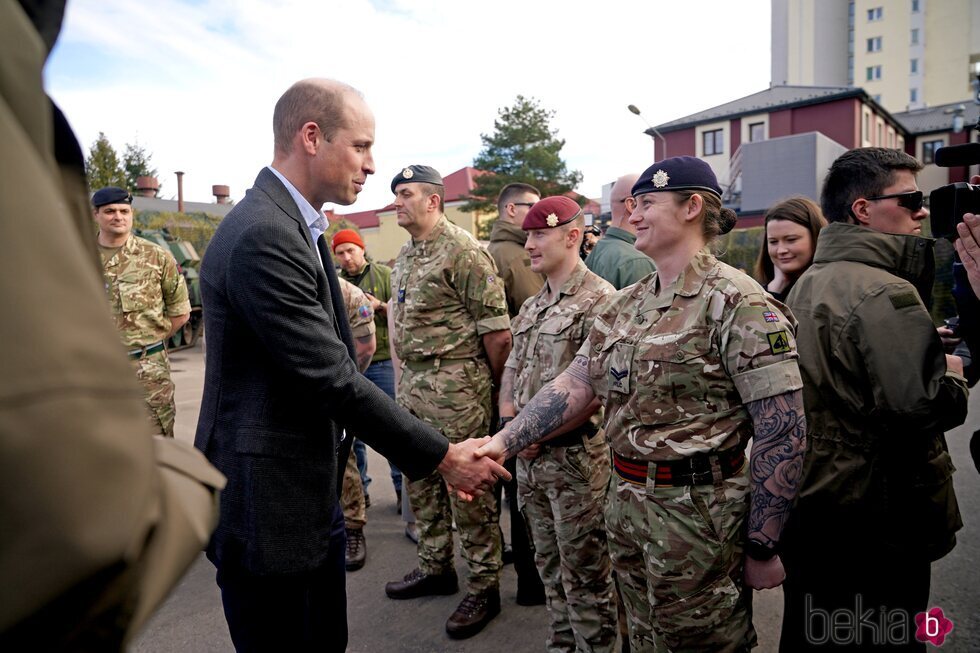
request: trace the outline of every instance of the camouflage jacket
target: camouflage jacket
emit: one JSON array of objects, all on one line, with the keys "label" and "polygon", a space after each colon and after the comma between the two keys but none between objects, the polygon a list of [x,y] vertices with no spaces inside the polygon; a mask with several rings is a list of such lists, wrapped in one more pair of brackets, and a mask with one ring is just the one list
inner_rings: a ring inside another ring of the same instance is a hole
[{"label": "camouflage jacket", "polygon": [[[535,295],[525,302],[516,318],[512,321],[513,347],[505,366],[515,371],[514,392],[513,400],[516,410],[521,411],[541,388],[560,374],[573,359],[588,333],[605,297],[614,292],[612,285],[590,271],[579,261],[576,269],[560,288],[557,297],[550,297],[547,284]],[[601,425],[601,415],[597,414],[592,418],[597,427]]]},{"label": "camouflage jacket", "polygon": [[131,235],[124,244],[110,259],[100,252],[103,268],[103,278],[112,313],[124,345],[128,347],[139,347],[154,344],[166,338],[172,329],[171,317],[178,317],[189,313],[191,309],[186,284],[171,253],[144,239]]},{"label": "camouflage jacket", "polygon": [[396,354],[403,361],[420,361],[432,358],[461,359],[483,356],[481,336],[491,332],[509,329],[509,323],[503,287],[491,257],[468,232],[450,222],[443,215],[427,240],[407,243],[398,254],[392,274],[394,331],[391,335]]},{"label": "camouflage jacket", "polygon": [[671,460],[742,445],[754,434],[746,403],[802,388],[795,344],[796,321],[785,307],[774,300],[749,276],[719,261],[705,248],[695,255],[673,285],[661,289],[657,273],[616,293],[606,302],[579,354],[588,357],[592,387],[606,409],[606,434],[613,449],[621,455],[640,460]]},{"label": "camouflage jacket", "polygon": [[376,333],[374,318],[374,312],[371,306],[370,301],[362,290],[352,283],[343,278],[338,278],[346,309],[347,315],[350,325],[353,338],[367,337]]}]

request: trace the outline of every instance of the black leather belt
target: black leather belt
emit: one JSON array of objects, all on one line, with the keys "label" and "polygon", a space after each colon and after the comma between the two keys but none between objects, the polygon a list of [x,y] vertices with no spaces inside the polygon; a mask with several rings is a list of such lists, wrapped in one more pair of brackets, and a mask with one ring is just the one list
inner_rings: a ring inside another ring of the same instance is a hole
[{"label": "black leather belt", "polygon": [[144,358],[146,356],[156,353],[165,349],[165,343],[161,340],[160,342],[129,351],[128,354],[130,358],[135,360]]},{"label": "black leather belt", "polygon": [[654,481],[656,487],[675,487],[693,485],[708,485],[713,484],[712,459],[716,459],[720,467],[722,478],[730,478],[740,472],[745,462],[744,450],[737,447],[722,452],[701,454],[678,460],[662,461],[647,461],[628,459],[613,451],[613,464],[616,474],[622,479],[635,485],[646,486],[648,477],[648,462],[656,462],[656,477]]},{"label": "black leather belt", "polygon": [[547,441],[540,443],[545,447],[565,447],[583,445],[585,440],[593,437],[597,432],[595,425],[590,422],[586,423],[570,432]]}]

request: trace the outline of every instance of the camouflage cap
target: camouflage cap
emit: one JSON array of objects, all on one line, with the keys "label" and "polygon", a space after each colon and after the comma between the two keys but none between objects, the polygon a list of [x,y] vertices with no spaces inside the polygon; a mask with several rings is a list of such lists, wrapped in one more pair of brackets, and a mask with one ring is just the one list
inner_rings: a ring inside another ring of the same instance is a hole
[{"label": "camouflage cap", "polygon": [[92,195],[92,204],[95,209],[105,205],[122,203],[131,204],[133,199],[132,193],[122,188],[109,186],[98,190]]},{"label": "camouflage cap", "polygon": [[418,165],[411,165],[402,169],[393,179],[391,183],[391,189],[393,193],[398,185],[404,183],[425,183],[443,186],[444,183],[440,173],[430,166]]}]

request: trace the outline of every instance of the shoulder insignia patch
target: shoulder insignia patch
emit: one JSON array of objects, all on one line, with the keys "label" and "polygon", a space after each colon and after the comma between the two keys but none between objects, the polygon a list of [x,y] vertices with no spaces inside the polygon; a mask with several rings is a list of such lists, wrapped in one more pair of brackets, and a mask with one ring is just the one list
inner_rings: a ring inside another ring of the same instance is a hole
[{"label": "shoulder insignia patch", "polygon": [[369,305],[363,305],[358,308],[358,313],[361,318],[366,319],[372,316],[372,311]]},{"label": "shoulder insignia patch", "polygon": [[771,311],[766,311],[762,313],[764,318],[767,323],[779,322],[778,316],[775,312]]},{"label": "shoulder insignia patch", "polygon": [[773,333],[766,334],[768,339],[772,353],[777,354],[787,353],[791,351],[791,349],[786,331],[784,330]]},{"label": "shoulder insignia patch", "polygon": [[889,298],[893,306],[896,310],[912,306],[918,306],[919,302],[918,298],[914,292],[908,291],[893,293],[889,293]]}]

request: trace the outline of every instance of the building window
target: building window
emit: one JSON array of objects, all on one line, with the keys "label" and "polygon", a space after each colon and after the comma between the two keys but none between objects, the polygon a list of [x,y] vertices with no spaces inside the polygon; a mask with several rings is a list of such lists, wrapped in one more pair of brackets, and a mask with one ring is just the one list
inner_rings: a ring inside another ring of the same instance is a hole
[{"label": "building window", "polygon": [[706,156],[721,154],[724,152],[723,139],[723,129],[710,130],[703,133],[703,155]]},{"label": "building window", "polygon": [[873,101],[879,104],[881,104],[881,96],[880,94],[876,94],[872,96]]},{"label": "building window", "polygon": [[880,80],[882,76],[882,65],[876,65],[874,66],[868,66],[866,69],[866,81]]},{"label": "building window", "polygon": [[883,7],[875,7],[877,8],[868,9],[867,12],[868,21],[874,21],[882,19]]},{"label": "building window", "polygon": [[919,67],[919,60],[916,58],[912,58],[910,61],[910,74],[917,74]]},{"label": "building window", "polygon": [[884,146],[884,125],[879,121],[877,125],[876,134],[876,146]]},{"label": "building window", "polygon": [[881,51],[882,47],[882,37],[867,38],[867,52],[871,53]]},{"label": "building window", "polygon": [[765,124],[762,122],[758,122],[749,124],[749,142],[755,142],[765,140]]},{"label": "building window", "polygon": [[909,97],[910,99],[910,103],[914,104],[918,102],[917,98],[918,96],[917,92],[918,88],[911,88]]},{"label": "building window", "polygon": [[919,43],[919,29],[914,27],[911,31],[911,44],[915,45]]},{"label": "building window", "polygon": [[868,142],[870,138],[870,114],[864,112],[863,116],[862,129],[862,142]]},{"label": "building window", "polygon": [[914,13],[918,13],[920,10],[920,4],[919,0],[911,0],[911,11]]},{"label": "building window", "polygon": [[944,145],[944,141],[942,140],[923,141],[922,150],[922,162],[925,164],[930,164],[934,163],[935,151]]}]

